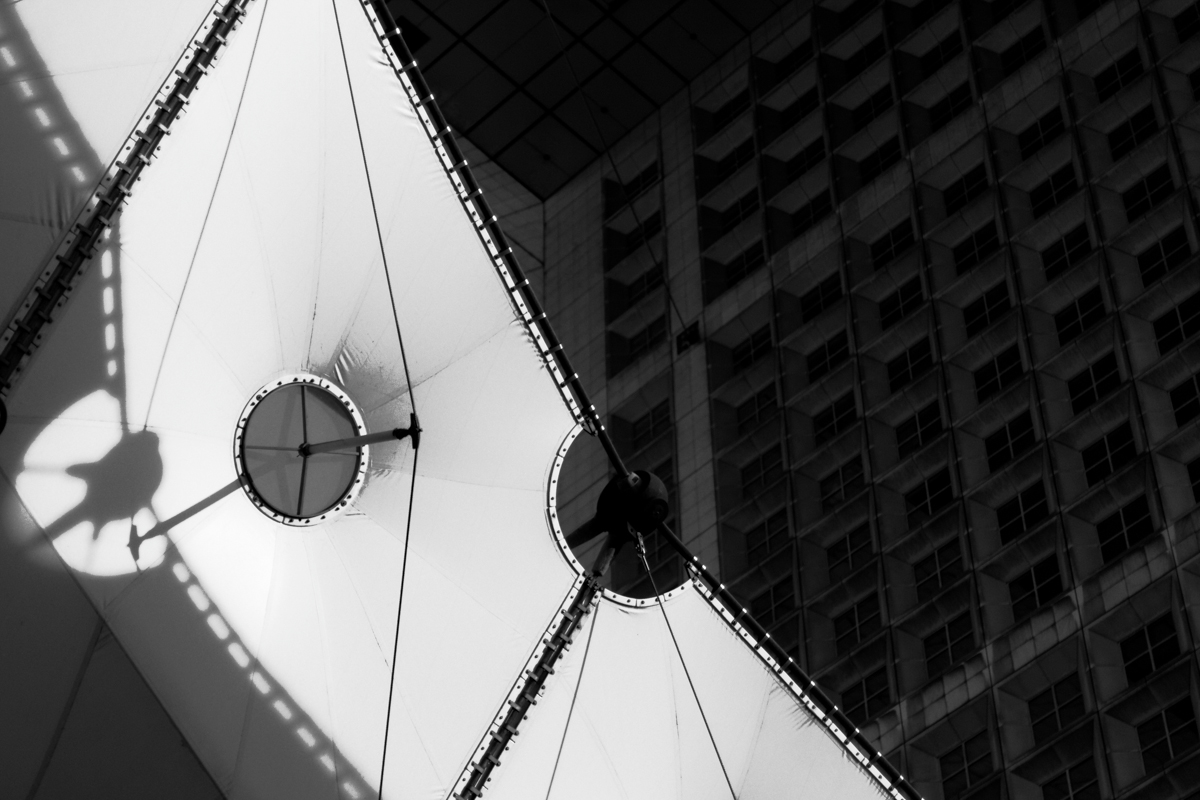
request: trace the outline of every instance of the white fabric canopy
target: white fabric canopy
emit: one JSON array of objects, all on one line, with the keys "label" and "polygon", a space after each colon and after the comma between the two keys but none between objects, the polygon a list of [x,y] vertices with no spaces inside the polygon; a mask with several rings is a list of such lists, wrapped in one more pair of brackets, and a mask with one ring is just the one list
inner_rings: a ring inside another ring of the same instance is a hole
[{"label": "white fabric canopy", "polygon": [[[231,798],[373,797],[382,777],[387,798],[446,798],[455,788],[581,576],[563,552],[546,503],[555,453],[577,422],[462,204],[379,36],[379,27],[359,0],[253,0],[245,20],[193,97],[9,399],[10,424],[0,439],[0,466],[29,514],[51,540],[222,790]],[[542,796],[558,763],[551,797],[728,797],[722,763],[738,796],[875,796],[880,790],[693,586],[666,602],[683,661],[659,609],[602,600],[577,639],[492,784],[498,797]],[[130,4],[92,0],[24,0],[13,8],[46,68],[37,92],[57,93],[102,164],[109,163],[208,12],[192,2]],[[233,441],[246,404],[256,393],[298,373],[328,380],[351,396],[372,431],[406,426],[413,410],[425,431],[416,454],[408,440],[369,446],[366,479],[350,507],[311,527],[287,526],[261,513],[237,484]],[[58,166],[24,176],[26,189],[53,194],[63,177]],[[27,251],[30,263],[45,264],[58,237],[48,228]]]}]

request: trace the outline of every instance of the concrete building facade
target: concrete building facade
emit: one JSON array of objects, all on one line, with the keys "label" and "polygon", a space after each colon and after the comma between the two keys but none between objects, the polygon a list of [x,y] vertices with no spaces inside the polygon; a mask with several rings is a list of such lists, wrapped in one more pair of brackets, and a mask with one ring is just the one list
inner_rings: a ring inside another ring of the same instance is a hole
[{"label": "concrete building facade", "polygon": [[[1200,798],[1196,645],[1200,628],[1200,266],[1200,5],[1187,1],[794,2],[763,25],[544,203],[479,154],[477,167],[542,291],[553,320],[632,466],[654,470],[673,488],[675,529],[928,799]],[[609,473],[602,453],[584,436],[568,460],[559,495],[564,528],[586,520]],[[627,553],[614,566],[614,589],[647,597],[651,584]],[[660,591],[683,578],[679,562],[653,540],[649,551]]]}]

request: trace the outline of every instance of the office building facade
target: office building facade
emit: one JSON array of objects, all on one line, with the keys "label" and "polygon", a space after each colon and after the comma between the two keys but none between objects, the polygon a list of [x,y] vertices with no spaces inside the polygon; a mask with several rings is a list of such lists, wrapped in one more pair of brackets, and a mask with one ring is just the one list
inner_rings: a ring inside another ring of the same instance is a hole
[{"label": "office building facade", "polygon": [[[687,542],[929,800],[1200,797],[1196,643],[1200,612],[1200,265],[1200,6],[1188,0],[793,3],[778,12],[554,194],[540,200],[479,153],[477,166],[542,292],[557,328],[631,465],[656,471],[674,490],[673,524]],[[609,473],[603,455],[583,435],[573,449],[558,490],[564,528],[586,520]],[[614,567],[614,589],[646,597],[652,584],[629,552]],[[659,590],[683,578],[679,562],[653,539],[648,550]]]}]

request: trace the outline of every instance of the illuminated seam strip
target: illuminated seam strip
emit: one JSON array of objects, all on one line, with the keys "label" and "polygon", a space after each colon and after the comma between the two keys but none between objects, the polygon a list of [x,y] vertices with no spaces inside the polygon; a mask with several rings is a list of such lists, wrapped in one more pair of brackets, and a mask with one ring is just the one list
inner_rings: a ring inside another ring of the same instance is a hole
[{"label": "illuminated seam strip", "polygon": [[254,659],[185,565],[180,559],[170,564],[170,570],[183,587],[192,603],[203,616],[212,633],[222,642],[227,642],[226,649],[229,656],[246,674],[247,680],[275,711],[284,726],[292,728],[297,738],[330,775],[353,775],[340,783],[340,788],[352,800],[369,796],[373,793],[354,767],[339,755],[336,746],[305,713],[287,702],[283,695],[262,672],[254,668]]},{"label": "illuminated seam strip", "polygon": [[[245,14],[249,0],[227,0],[224,5],[216,4],[192,43],[183,51],[171,76],[165,82],[101,180],[98,187],[70,228],[50,262],[0,338],[0,398],[6,398],[34,351],[43,341],[42,329],[66,303],[85,268],[96,254],[99,243],[111,229],[114,217],[132,193],[133,186],[186,106],[199,81],[214,63],[217,54]],[[15,56],[6,48],[0,51],[0,62],[11,68],[16,66]],[[59,154],[67,155],[71,150],[60,136],[51,140]],[[76,167],[75,178],[81,181],[87,177]]]},{"label": "illuminated seam strip", "polygon": [[[589,433],[596,435],[618,474],[628,472],[570,362],[518,262],[450,130],[395,22],[382,0],[360,0],[452,183],[496,267],[522,320],[526,324],[570,411]],[[698,560],[680,541],[677,546],[694,575],[693,581],[713,607],[868,774],[895,800],[921,800],[918,791],[877,752],[848,718],[800,668]],[[739,621],[743,620],[763,632],[757,637]],[[741,611],[733,616],[723,603],[735,604]]]},{"label": "illuminated seam strip", "polygon": [[500,757],[507,751],[519,725],[544,693],[546,683],[556,663],[569,648],[584,618],[593,611],[599,598],[599,587],[595,580],[581,575],[576,580],[560,608],[541,637],[540,641],[477,748],[473,757],[456,782],[453,800],[473,800],[481,796],[493,770],[501,764]]}]

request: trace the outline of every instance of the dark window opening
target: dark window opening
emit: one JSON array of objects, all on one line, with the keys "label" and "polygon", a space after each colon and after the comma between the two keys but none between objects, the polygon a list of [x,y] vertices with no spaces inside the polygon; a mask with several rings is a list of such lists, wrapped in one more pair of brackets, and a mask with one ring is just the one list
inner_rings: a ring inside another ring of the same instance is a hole
[{"label": "dark window opening", "polygon": [[925,602],[949,586],[964,574],[960,545],[957,538],[935,550],[935,551],[915,564],[913,568],[919,602]]},{"label": "dark window opening", "polygon": [[832,510],[857,494],[865,488],[864,476],[861,457],[857,455],[836,470],[820,480],[819,485],[820,498],[823,512]]},{"label": "dark window opening", "polygon": [[953,256],[958,276],[979,264],[999,248],[999,238],[995,221],[989,221],[975,231],[958,245],[953,248]]},{"label": "dark window opening", "polygon": [[1121,379],[1114,351],[1110,351],[1067,381],[1068,392],[1072,406],[1072,412],[1077,415],[1120,386]]},{"label": "dark window opening", "polygon": [[997,518],[1002,546],[1006,545],[1032,529],[1050,515],[1044,485],[1040,480],[1021,491],[1014,497],[997,508]]},{"label": "dark window opening", "polygon": [[1060,345],[1065,345],[1105,318],[1107,314],[1100,288],[1097,286],[1087,291],[1074,302],[1056,314],[1054,319]]},{"label": "dark window opening", "polygon": [[664,400],[648,412],[633,422],[630,427],[630,442],[632,450],[636,452],[669,430],[672,426],[669,401]]},{"label": "dark window opening", "polygon": [[855,132],[864,128],[870,123],[892,107],[893,99],[890,85],[886,85],[850,112],[852,127]]},{"label": "dark window opening", "polygon": [[1200,415],[1200,375],[1194,375],[1178,384],[1170,390],[1169,394],[1177,427],[1182,427],[1186,424]]},{"label": "dark window opening", "polygon": [[1181,652],[1172,613],[1168,612],[1153,620],[1120,642],[1120,646],[1127,682],[1131,686],[1138,684],[1178,656]]},{"label": "dark window opening", "polygon": [[1009,293],[1006,283],[1002,281],[986,291],[977,299],[968,304],[963,310],[965,329],[968,338],[972,338],[986,329],[1010,310],[1011,306]]},{"label": "dark window opening", "polygon": [[779,446],[773,446],[742,467],[741,476],[742,500],[747,499],[758,495],[782,479],[783,473],[782,453]]},{"label": "dark window opening", "polygon": [[736,173],[744,166],[754,160],[755,150],[753,136],[734,148],[723,157],[718,160],[697,155],[695,159],[695,172],[697,197],[702,197]]},{"label": "dark window opening", "polygon": [[943,427],[940,406],[936,400],[917,411],[914,415],[898,425],[896,429],[896,436],[899,455],[902,458],[920,449],[942,433]]},{"label": "dark window opening", "polygon": [[1054,209],[1069,197],[1074,195],[1079,189],[1073,165],[1069,163],[1056,172],[1044,182],[1033,189],[1030,193],[1031,210],[1035,218],[1039,218]]},{"label": "dark window opening", "polygon": [[813,320],[826,310],[832,307],[842,296],[842,288],[840,274],[835,273],[804,294],[800,300],[801,319],[806,323]]},{"label": "dark window opening", "polygon": [[1009,582],[1009,590],[1014,623],[1018,623],[1033,615],[1039,609],[1062,592],[1062,584],[1057,555],[1051,555],[1040,561],[1027,571]]},{"label": "dark window opening", "polygon": [[842,432],[850,428],[857,420],[857,411],[853,391],[849,391],[833,402],[823,410],[815,415],[813,419],[814,439],[815,444],[822,444]]},{"label": "dark window opening", "polygon": [[1139,218],[1167,199],[1176,190],[1168,164],[1163,164],[1121,195],[1129,222]]},{"label": "dark window opening", "polygon": [[1153,323],[1156,341],[1160,355],[1164,355],[1173,350],[1200,331],[1200,292],[1196,292],[1182,301],[1174,308],[1156,318]]},{"label": "dark window opening", "polygon": [[1158,121],[1152,105],[1148,105],[1129,117],[1125,122],[1118,126],[1108,134],[1108,141],[1113,161],[1120,159],[1154,136],[1158,131]]},{"label": "dark window opening", "polygon": [[747,565],[751,567],[763,563],[768,557],[786,549],[790,543],[790,535],[786,512],[781,510],[774,513],[763,522],[746,532],[745,540],[747,557]]},{"label": "dark window opening", "polygon": [[659,179],[659,164],[655,162],[629,181],[622,184],[619,180],[605,179],[603,184],[604,215],[606,219],[614,214],[655,184]]},{"label": "dark window opening", "polygon": [[1028,705],[1035,741],[1039,746],[1084,716],[1085,710],[1080,681],[1077,673],[1073,672],[1029,700]]},{"label": "dark window opening", "polygon": [[847,360],[849,353],[848,338],[846,332],[843,330],[806,355],[806,363],[809,381],[816,381]]},{"label": "dark window opening", "polygon": [[751,106],[751,98],[748,88],[723,104],[719,109],[712,111],[699,108],[693,109],[693,125],[695,133],[696,144],[701,145],[725,127]]},{"label": "dark window opening", "polygon": [[1160,771],[1181,755],[1195,748],[1200,742],[1200,732],[1197,728],[1194,710],[1190,696],[1172,704],[1136,727],[1146,775],[1150,775]]},{"label": "dark window opening", "polygon": [[1050,281],[1070,268],[1079,264],[1092,252],[1092,246],[1088,229],[1086,225],[1081,223],[1062,238],[1041,252],[1043,267],[1046,279]]},{"label": "dark window opening", "polygon": [[834,626],[837,654],[842,655],[848,652],[880,628],[880,610],[877,596],[872,594],[857,603],[834,619]]},{"label": "dark window opening", "polygon": [[945,207],[949,213],[954,213],[964,208],[973,200],[987,191],[989,184],[985,166],[981,163],[960,178],[945,189],[942,194]]},{"label": "dark window opening", "polygon": [[936,44],[920,58],[921,72],[923,77],[931,76],[952,59],[963,51],[963,47],[961,35],[956,29],[951,35]]},{"label": "dark window opening", "polygon": [[973,736],[944,755],[939,758],[944,800],[957,800],[989,776],[993,770],[991,745],[986,730]]},{"label": "dark window opening", "polygon": [[931,133],[939,131],[974,103],[974,101],[969,82],[964,82],[948,92],[939,100],[930,107],[928,113]]},{"label": "dark window opening", "polygon": [[1022,161],[1028,159],[1054,140],[1066,130],[1061,109],[1058,105],[1044,115],[1018,135],[1018,145]]},{"label": "dark window opening", "polygon": [[1100,793],[1094,761],[1090,755],[1086,759],[1067,769],[1041,786],[1043,800],[1100,800]]},{"label": "dark window opening", "polygon": [[1153,533],[1153,523],[1146,497],[1142,494],[1095,525],[1100,544],[1102,558],[1105,565],[1113,562],[1128,550],[1151,537]]},{"label": "dark window opening", "polygon": [[1032,418],[1029,412],[1025,411],[1005,424],[998,430],[985,438],[985,447],[989,471],[994,472],[1029,450],[1036,442],[1036,438]]},{"label": "dark window opening", "polygon": [[1200,2],[1189,7],[1183,11],[1174,18],[1174,26],[1178,40],[1182,43],[1194,36],[1198,32],[1200,32]]},{"label": "dark window opening", "polygon": [[890,687],[886,669],[881,667],[857,683],[845,689],[842,693],[842,706],[847,716],[857,725],[864,725],[891,706]]},{"label": "dark window opening", "polygon": [[1000,57],[1000,63],[1002,74],[1006,77],[1011,75],[1044,50],[1046,45],[1042,29],[1038,26],[1023,37],[1016,43],[1003,52]]},{"label": "dark window opening", "polygon": [[1143,72],[1143,65],[1139,51],[1136,46],[1122,56],[1118,58],[1108,67],[1094,77],[1093,82],[1100,102],[1104,102],[1122,89],[1135,81]]},{"label": "dark window opening", "polygon": [[736,407],[735,413],[737,424],[737,432],[739,436],[755,429],[766,422],[777,417],[779,410],[776,394],[776,386],[772,383]]},{"label": "dark window opening", "polygon": [[1160,241],[1144,249],[1137,257],[1140,272],[1144,286],[1148,286],[1164,277],[1171,271],[1185,262],[1191,255],[1190,245],[1185,228],[1181,225],[1165,235]]},{"label": "dark window opening", "polygon": [[701,206],[698,214],[701,248],[707,248],[760,210],[758,188],[747,193],[726,208],[719,211]]},{"label": "dark window opening", "polygon": [[784,619],[794,611],[795,603],[795,595],[792,580],[790,576],[773,585],[750,601],[750,610],[754,619],[762,625],[770,627]]},{"label": "dark window opening", "polygon": [[886,330],[900,321],[910,313],[923,304],[924,298],[919,277],[914,277],[908,281],[880,302],[879,309],[882,330]]},{"label": "dark window opening", "polygon": [[732,366],[735,373],[743,371],[771,352],[773,348],[772,334],[769,325],[765,325],[753,333],[745,340],[732,349]]},{"label": "dark window opening", "polygon": [[1094,486],[1124,466],[1132,462],[1137,455],[1137,450],[1130,424],[1125,422],[1082,450],[1081,454],[1089,487]]},{"label": "dark window opening", "polygon": [[933,363],[931,346],[928,338],[924,338],[900,355],[888,362],[887,369],[890,391],[894,392],[904,387],[932,367]]},{"label": "dark window opening", "polygon": [[1012,385],[1024,375],[1024,369],[1018,345],[1014,344],[1000,354],[994,359],[973,372],[977,401],[981,403]]},{"label": "dark window opening", "polygon": [[879,270],[894,262],[897,258],[913,246],[915,242],[910,218],[905,220],[871,244],[871,256],[874,269]]},{"label": "dark window opening", "polygon": [[829,578],[830,583],[838,582],[872,559],[874,552],[868,524],[863,524],[829,546],[827,555]]},{"label": "dark window opening", "polygon": [[902,154],[898,137],[893,137],[874,152],[863,159],[859,166],[859,179],[860,185],[866,185],[884,172],[888,168],[900,160]]},{"label": "dark window opening", "polygon": [[967,656],[975,650],[973,626],[968,612],[963,612],[951,620],[943,627],[923,639],[923,643],[926,659],[927,673],[930,679],[937,677],[947,671],[951,666]]},{"label": "dark window opening", "polygon": [[905,494],[906,513],[909,529],[914,528],[940,511],[951,503],[954,497],[949,470],[944,468],[930,478]]}]

